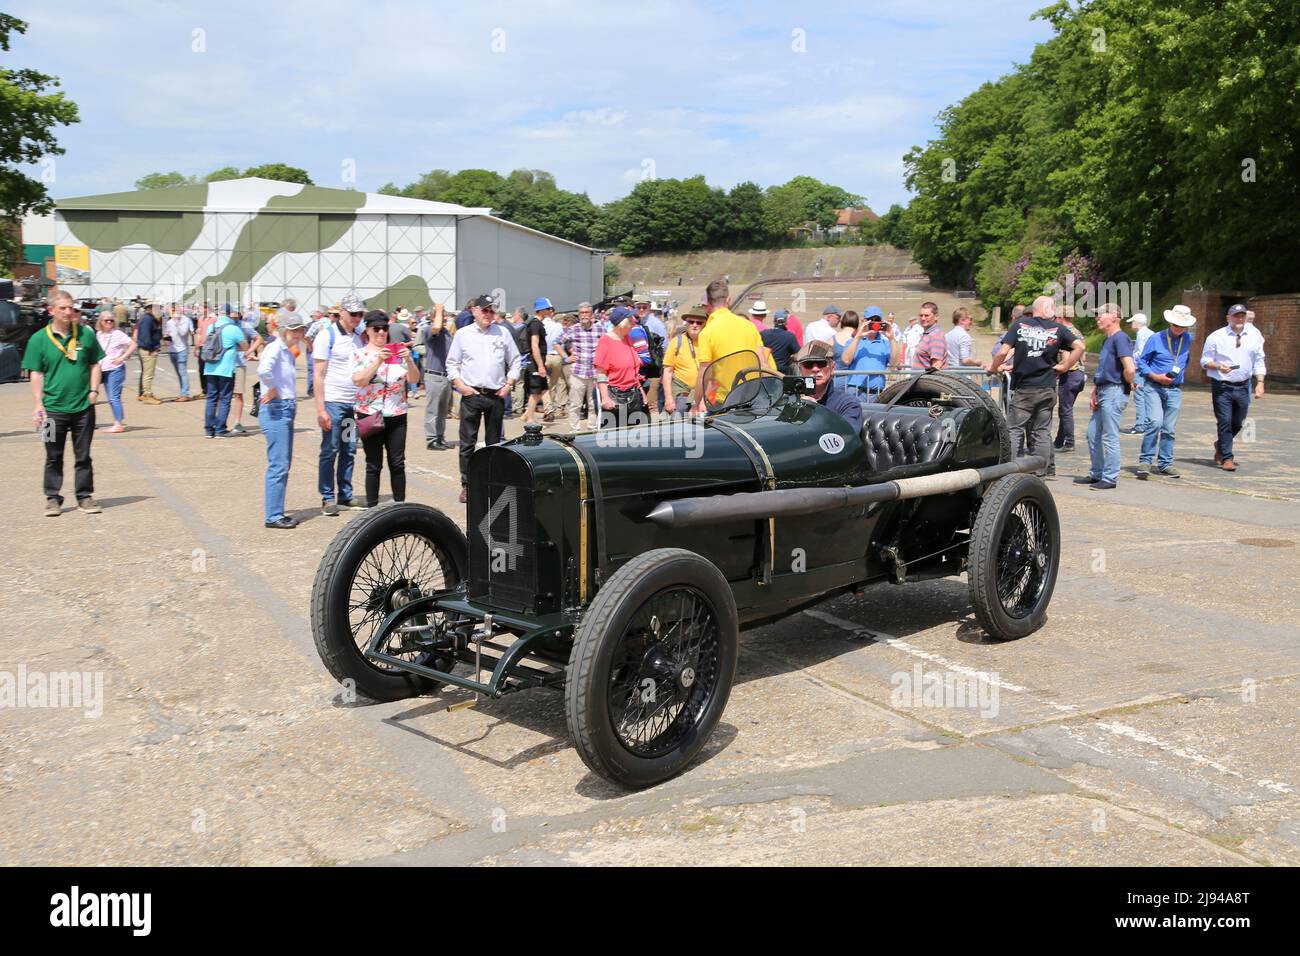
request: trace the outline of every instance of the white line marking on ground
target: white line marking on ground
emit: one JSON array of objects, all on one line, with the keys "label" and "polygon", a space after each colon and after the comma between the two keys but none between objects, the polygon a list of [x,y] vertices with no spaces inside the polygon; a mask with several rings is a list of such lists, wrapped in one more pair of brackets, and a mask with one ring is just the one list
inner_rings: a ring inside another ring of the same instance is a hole
[{"label": "white line marking on ground", "polygon": [[[1165,742],[1150,734],[1127,725],[1118,723],[1097,722],[1096,726],[1111,733],[1139,742],[1201,765],[1207,766],[1223,774],[1245,780],[1244,775],[1223,765],[1212,759],[1189,749]],[[1287,784],[1269,780],[1254,781],[1257,786],[1275,793],[1288,794],[1294,792]]]}]

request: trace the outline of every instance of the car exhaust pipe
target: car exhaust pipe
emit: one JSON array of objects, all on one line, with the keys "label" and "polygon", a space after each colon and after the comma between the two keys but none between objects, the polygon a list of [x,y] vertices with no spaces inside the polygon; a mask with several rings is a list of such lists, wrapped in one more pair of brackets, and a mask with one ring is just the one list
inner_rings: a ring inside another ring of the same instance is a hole
[{"label": "car exhaust pipe", "polygon": [[977,469],[965,469],[867,485],[838,488],[791,489],[690,498],[661,502],[646,515],[647,519],[663,527],[678,528],[737,521],[806,515],[833,509],[955,492],[975,487],[1008,475],[1036,471],[1047,466],[1042,457],[1031,456]]}]

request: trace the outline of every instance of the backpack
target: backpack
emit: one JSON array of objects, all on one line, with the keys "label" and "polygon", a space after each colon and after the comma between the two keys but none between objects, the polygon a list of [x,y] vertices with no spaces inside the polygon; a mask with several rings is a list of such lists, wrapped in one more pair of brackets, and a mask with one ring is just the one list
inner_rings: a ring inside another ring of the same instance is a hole
[{"label": "backpack", "polygon": [[224,344],[223,325],[215,321],[207,331],[203,344],[200,349],[200,358],[206,362],[220,362],[227,349]]},{"label": "backpack", "polygon": [[662,375],[665,352],[665,346],[664,339],[651,331],[648,327],[642,326],[645,333],[648,345],[648,360],[642,365],[642,374],[648,378],[656,378]]},{"label": "backpack", "polygon": [[510,333],[518,349],[524,369],[532,369],[533,364],[530,337],[528,333],[528,323],[526,322],[518,328],[508,322]]}]

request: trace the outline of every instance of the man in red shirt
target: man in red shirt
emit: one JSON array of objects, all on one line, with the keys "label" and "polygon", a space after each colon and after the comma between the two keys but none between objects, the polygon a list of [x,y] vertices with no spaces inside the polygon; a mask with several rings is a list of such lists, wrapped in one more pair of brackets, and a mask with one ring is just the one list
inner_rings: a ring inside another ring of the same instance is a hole
[{"label": "man in red shirt", "polygon": [[593,361],[602,409],[600,428],[621,427],[648,421],[645,411],[645,394],[642,387],[640,355],[629,339],[629,333],[635,323],[635,313],[630,308],[616,307],[606,317],[612,328],[598,343]]},{"label": "man in red shirt", "polygon": [[938,370],[946,367],[946,339],[939,325],[938,305],[928,301],[922,304],[919,314],[919,323],[924,331],[913,352],[911,368],[925,370],[933,369]]}]

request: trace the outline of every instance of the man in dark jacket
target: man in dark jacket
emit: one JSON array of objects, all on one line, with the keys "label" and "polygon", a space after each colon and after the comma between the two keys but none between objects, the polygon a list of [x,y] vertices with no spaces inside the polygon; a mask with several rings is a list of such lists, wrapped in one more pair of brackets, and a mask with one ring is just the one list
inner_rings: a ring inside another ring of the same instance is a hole
[{"label": "man in dark jacket", "polygon": [[135,337],[141,364],[138,392],[138,400],[147,404],[158,405],[163,403],[152,394],[157,356],[161,343],[161,326],[154,312],[154,306],[151,304],[146,307],[136,326]]}]

